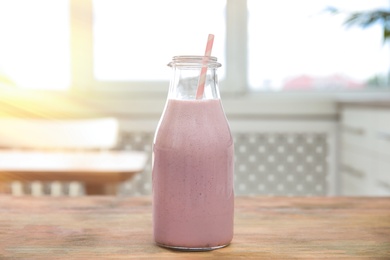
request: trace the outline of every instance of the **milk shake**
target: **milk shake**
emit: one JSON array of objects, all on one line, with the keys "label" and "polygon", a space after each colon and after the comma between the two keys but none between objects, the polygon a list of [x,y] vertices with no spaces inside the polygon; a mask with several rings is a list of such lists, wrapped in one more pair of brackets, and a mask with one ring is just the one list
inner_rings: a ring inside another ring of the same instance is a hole
[{"label": "milk shake", "polygon": [[154,235],[156,243],[165,246],[189,248],[210,248],[223,246],[229,244],[233,235],[233,143],[228,124],[219,99],[201,100],[176,100],[172,99],[168,102],[157,132],[153,149],[154,156],[153,179]]}]

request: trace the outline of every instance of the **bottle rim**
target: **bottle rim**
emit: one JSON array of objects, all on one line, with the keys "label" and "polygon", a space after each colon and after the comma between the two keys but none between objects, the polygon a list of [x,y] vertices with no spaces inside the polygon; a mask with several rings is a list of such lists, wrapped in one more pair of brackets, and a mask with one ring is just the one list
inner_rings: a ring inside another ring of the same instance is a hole
[{"label": "bottle rim", "polygon": [[213,68],[217,68],[221,67],[221,64],[217,62],[217,58],[213,56],[204,56],[188,55],[184,55],[182,56],[174,56],[171,62],[167,65],[170,67],[182,67],[199,68],[204,67]]}]

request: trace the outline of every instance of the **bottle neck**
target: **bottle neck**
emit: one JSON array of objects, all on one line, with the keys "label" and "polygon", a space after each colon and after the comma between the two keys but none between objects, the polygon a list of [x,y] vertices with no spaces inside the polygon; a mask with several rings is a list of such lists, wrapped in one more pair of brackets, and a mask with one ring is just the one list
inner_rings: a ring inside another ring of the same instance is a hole
[{"label": "bottle neck", "polygon": [[203,95],[201,99],[220,99],[220,96],[218,86],[217,69],[220,65],[215,57],[191,56],[177,56],[173,58],[172,62],[168,64],[172,69],[173,74],[170,83],[168,98],[171,99],[194,100],[198,98],[196,97],[202,68],[205,73],[205,79]]}]

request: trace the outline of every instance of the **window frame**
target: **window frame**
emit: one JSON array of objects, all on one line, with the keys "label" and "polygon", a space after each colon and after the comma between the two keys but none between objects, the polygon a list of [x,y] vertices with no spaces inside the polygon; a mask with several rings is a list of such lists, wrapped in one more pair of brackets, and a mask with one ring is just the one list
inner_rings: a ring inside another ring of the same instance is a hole
[{"label": "window frame", "polygon": [[[94,78],[93,65],[93,0],[86,0],[80,1],[74,0],[70,0],[71,45],[71,85],[70,90],[74,92],[86,92],[99,94],[118,95],[128,94],[135,95],[166,95],[169,81],[102,81]],[[226,7],[226,60],[233,60],[236,62],[227,62],[222,66],[226,66],[226,79],[220,82],[222,92],[231,94],[244,93],[247,91],[246,69],[247,65],[246,56],[247,51],[246,44],[246,40],[247,32],[241,28],[246,28],[246,0],[227,0]],[[241,52],[236,52],[237,48]]]},{"label": "window frame", "polygon": [[[70,0],[70,21],[71,27],[70,31],[71,47],[71,81],[70,92],[75,93],[88,93],[99,96],[103,95],[107,97],[134,97],[145,96],[149,97],[154,96],[165,96],[169,85],[169,81],[100,81],[95,79],[93,74],[93,0]],[[266,96],[272,99],[274,98],[287,97],[295,99],[303,99],[320,97],[321,100],[326,99],[330,100],[340,96],[360,96],[368,93],[372,95],[384,93],[390,93],[388,90],[379,90],[339,91],[283,91],[279,92],[257,91],[251,91],[249,88],[248,79],[247,42],[248,38],[247,15],[247,0],[226,0],[226,64],[222,65],[226,67],[226,79],[220,83],[221,94],[225,96],[242,97],[255,97]]]}]

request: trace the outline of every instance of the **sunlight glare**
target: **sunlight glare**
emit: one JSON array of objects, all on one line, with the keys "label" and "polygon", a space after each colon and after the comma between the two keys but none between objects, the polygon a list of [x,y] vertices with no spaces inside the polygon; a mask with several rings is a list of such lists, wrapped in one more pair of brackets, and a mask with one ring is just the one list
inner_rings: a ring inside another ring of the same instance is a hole
[{"label": "sunlight glare", "polygon": [[0,73],[6,75],[18,87],[40,89],[67,89],[70,84],[70,75],[69,10],[69,0],[58,0],[54,1],[50,0],[0,0]]}]

